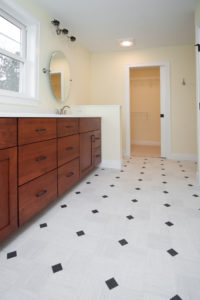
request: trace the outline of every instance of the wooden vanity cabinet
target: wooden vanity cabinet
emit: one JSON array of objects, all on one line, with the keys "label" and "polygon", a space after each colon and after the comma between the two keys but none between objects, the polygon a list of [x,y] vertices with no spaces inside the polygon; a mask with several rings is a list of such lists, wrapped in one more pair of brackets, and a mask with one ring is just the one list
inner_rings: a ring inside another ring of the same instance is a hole
[{"label": "wooden vanity cabinet", "polygon": [[7,237],[10,234],[17,229],[17,147],[15,147],[17,143],[17,123],[15,118],[0,118],[0,180],[0,241]]},{"label": "wooden vanity cabinet", "polygon": [[101,162],[101,118],[0,118],[0,225],[0,241],[20,226],[29,220],[47,206],[51,202],[55,200],[74,185],[85,175]]},{"label": "wooden vanity cabinet", "polygon": [[[101,162],[101,154],[100,156],[101,150],[101,119],[99,118],[81,118],[80,121],[80,176],[82,177],[84,176],[89,172],[96,166]],[[97,147],[98,149],[98,154],[97,151]]]}]

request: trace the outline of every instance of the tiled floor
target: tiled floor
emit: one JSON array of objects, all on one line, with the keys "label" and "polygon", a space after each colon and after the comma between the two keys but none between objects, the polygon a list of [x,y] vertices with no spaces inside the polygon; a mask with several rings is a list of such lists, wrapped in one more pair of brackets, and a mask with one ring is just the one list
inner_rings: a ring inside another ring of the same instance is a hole
[{"label": "tiled floor", "polygon": [[131,145],[131,155],[133,156],[142,157],[146,156],[151,157],[160,157],[161,155],[161,151],[160,146],[155,146],[139,145]]},{"label": "tiled floor", "polygon": [[183,162],[171,161],[155,158],[140,158],[136,157],[124,162],[123,171],[97,169],[72,190],[24,228],[1,247],[0,256],[0,300],[125,300],[200,300],[200,188],[194,186],[196,165],[192,162]]}]

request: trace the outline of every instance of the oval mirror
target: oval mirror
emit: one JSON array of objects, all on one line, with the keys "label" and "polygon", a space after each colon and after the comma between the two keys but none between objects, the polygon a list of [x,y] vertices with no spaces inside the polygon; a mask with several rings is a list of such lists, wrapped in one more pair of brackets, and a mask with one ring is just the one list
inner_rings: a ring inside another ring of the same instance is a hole
[{"label": "oval mirror", "polygon": [[68,62],[64,54],[60,51],[57,51],[52,54],[50,61],[50,72],[49,72],[51,88],[54,95],[58,101],[65,101],[69,95],[71,79],[70,81],[70,70]]}]

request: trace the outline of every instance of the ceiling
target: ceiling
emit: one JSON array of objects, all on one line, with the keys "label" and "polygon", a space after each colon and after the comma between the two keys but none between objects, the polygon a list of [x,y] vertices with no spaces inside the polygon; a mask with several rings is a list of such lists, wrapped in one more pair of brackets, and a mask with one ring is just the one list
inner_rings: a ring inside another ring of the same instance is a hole
[{"label": "ceiling", "polygon": [[136,45],[132,49],[136,49],[165,46],[194,44],[194,12],[196,4],[198,0],[37,0],[53,17],[59,20],[63,26],[70,30],[70,34],[75,35],[82,45],[92,52],[99,52],[122,51],[125,49],[120,47],[118,40],[122,39],[131,38],[135,39]]}]

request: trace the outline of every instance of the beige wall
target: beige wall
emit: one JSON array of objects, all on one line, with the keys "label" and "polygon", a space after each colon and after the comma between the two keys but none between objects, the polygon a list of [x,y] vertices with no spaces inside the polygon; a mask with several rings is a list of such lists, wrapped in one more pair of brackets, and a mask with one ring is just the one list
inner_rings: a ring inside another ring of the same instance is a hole
[{"label": "beige wall", "polygon": [[151,67],[149,68],[131,68],[130,73],[130,113],[131,143],[133,144],[160,145],[160,67]]},{"label": "beige wall", "polygon": [[[88,104],[89,98],[90,76],[90,64],[91,54],[78,43],[80,42],[77,41],[73,43],[69,42],[67,38],[63,36],[57,36],[55,31],[55,27],[50,23],[54,16],[50,16],[35,0],[14,0],[16,3],[26,10],[35,18],[40,22],[40,51],[39,55],[40,63],[39,83],[40,89],[40,105],[36,108],[41,109],[54,109],[65,103],[61,103],[57,102],[52,94],[48,78],[48,75],[42,74],[42,68],[49,68],[49,62],[52,52],[58,50],[63,51],[67,59],[68,59],[71,71],[72,84],[70,94],[66,104]],[[16,106],[12,105],[8,105],[8,106],[0,104],[0,108],[4,108],[7,107],[12,109]],[[30,107],[27,108],[30,110]]]},{"label": "beige wall", "polygon": [[[169,61],[170,65],[171,100],[171,136],[172,154],[196,154],[196,122],[195,67],[195,58],[194,45],[188,46],[167,47],[141,50],[96,54],[92,55],[91,88],[91,104],[118,104],[122,105],[122,121],[123,149],[125,149],[126,111],[125,105],[126,89],[126,65],[130,64],[147,63]],[[184,77],[186,81],[185,87],[181,84]]]}]

